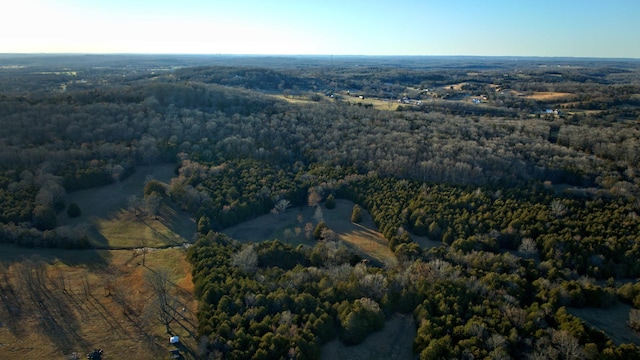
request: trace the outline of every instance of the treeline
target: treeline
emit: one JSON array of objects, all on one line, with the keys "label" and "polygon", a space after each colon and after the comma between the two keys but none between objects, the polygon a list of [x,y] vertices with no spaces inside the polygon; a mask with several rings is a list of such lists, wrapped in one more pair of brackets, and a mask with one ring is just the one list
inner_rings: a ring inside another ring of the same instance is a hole
[{"label": "treeline", "polygon": [[[249,158],[268,163],[272,168],[292,172],[291,167],[308,168],[316,163],[356,168],[360,174],[375,171],[382,175],[425,181],[480,185],[497,182],[510,186],[523,185],[532,180],[586,187],[598,187],[608,193],[630,197],[637,196],[640,183],[638,164],[640,157],[637,128],[621,123],[568,125],[559,120],[527,118],[447,115],[441,112],[390,112],[325,100],[300,104],[292,104],[252,92],[203,83],[177,81],[173,76],[159,76],[151,80],[136,80],[84,91],[32,96],[4,96],[0,104],[0,161],[3,179],[2,222],[37,222],[40,229],[54,229],[50,210],[62,211],[65,198],[36,204],[35,197],[43,187],[45,182],[34,183],[31,189],[20,177],[22,171],[50,175],[53,182],[70,191],[103,185],[127,177],[137,165],[188,159],[205,164],[223,164],[226,160]],[[236,213],[226,220],[214,219],[222,226],[260,213],[227,200]],[[52,205],[40,213],[46,221],[38,222],[34,205]],[[207,214],[210,220],[227,215]],[[266,209],[270,201],[255,208]],[[215,72],[206,68],[206,74]]]},{"label": "treeline", "polygon": [[640,238],[637,230],[640,226],[640,203],[634,199],[577,196],[569,194],[558,194],[542,185],[531,183],[530,188],[478,187],[456,187],[445,184],[433,184],[373,176],[360,176],[340,189],[338,193],[353,200],[367,208],[381,232],[390,242],[390,249],[397,252],[400,244],[412,242],[410,234],[422,236],[450,245],[453,249],[465,252],[476,251],[487,251],[497,253],[504,251],[523,251],[529,256],[539,257],[553,274],[568,270],[576,276],[587,276],[599,279],[634,277],[640,276],[640,269],[636,261]]},{"label": "treeline", "polygon": [[[412,313],[419,328],[413,350],[425,359],[475,357],[510,358],[545,354],[560,358],[587,357],[622,359],[640,355],[634,345],[614,346],[603,333],[586,326],[578,319],[568,314],[564,306],[585,307],[608,307],[616,304],[618,293],[624,301],[637,301],[636,288],[620,287],[613,279],[638,276],[637,253],[638,204],[621,198],[583,197],[557,193],[541,184],[532,183],[526,188],[459,186],[429,183],[353,173],[353,169],[317,165],[305,173],[314,193],[319,185],[327,197],[331,194],[352,199],[366,208],[400,261],[400,266],[383,270],[365,265],[338,244],[319,239],[314,248],[296,247],[275,242],[241,245],[221,234],[210,232],[190,248],[196,292],[203,302],[199,315],[202,354],[230,358],[262,358],[288,356],[299,358],[318,358],[319,346],[336,336],[347,344],[356,344],[372,332],[380,329],[382,321],[397,312]],[[420,248],[412,238],[418,234],[450,245],[429,250]],[[596,279],[609,279],[605,285]],[[230,186],[220,182],[216,188]]]},{"label": "treeline", "polygon": [[640,356],[638,348],[632,345],[614,346],[602,332],[589,328],[566,311],[564,305],[586,305],[578,300],[583,294],[591,303],[600,297],[603,306],[615,302],[616,290],[587,281],[568,281],[548,280],[533,260],[518,257],[511,254],[474,251],[466,253],[451,248],[439,248],[426,252],[415,260],[404,262],[395,268],[380,269],[361,263],[350,263],[348,253],[337,244],[320,241],[314,248],[294,247],[277,242],[241,245],[223,235],[210,232],[189,249],[188,255],[193,267],[195,291],[200,301],[198,315],[200,340],[199,355],[233,359],[254,359],[292,357],[306,359],[319,359],[321,345],[336,337],[348,345],[359,344],[368,334],[382,329],[385,320],[397,312],[413,314],[418,327],[413,349],[423,359],[483,357],[496,358],[536,357],[625,359]]}]

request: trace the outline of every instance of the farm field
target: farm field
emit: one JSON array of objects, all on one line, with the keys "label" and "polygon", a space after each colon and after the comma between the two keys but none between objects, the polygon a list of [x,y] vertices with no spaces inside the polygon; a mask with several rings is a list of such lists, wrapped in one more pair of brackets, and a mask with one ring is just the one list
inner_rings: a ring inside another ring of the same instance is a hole
[{"label": "farm field", "polygon": [[145,266],[141,264],[142,256],[130,250],[25,250],[4,244],[0,249],[0,295],[3,305],[0,309],[0,359],[68,359],[75,353],[82,359],[94,348],[104,349],[106,359],[160,359],[165,357],[170,347],[165,328],[158,319],[157,309],[153,305],[154,294],[146,278],[157,271],[166,271],[169,275],[171,291],[179,302],[181,311],[170,326],[172,333],[181,336],[187,358],[195,358],[192,351],[196,346],[196,303],[192,294],[192,284],[184,249],[177,248],[151,251],[146,255]]},{"label": "farm field", "polygon": [[534,92],[533,94],[524,96],[525,98],[530,99],[542,101],[550,101],[557,100],[568,97],[572,95],[571,93],[555,92]]},{"label": "farm field", "polygon": [[[352,96],[345,93],[335,93],[342,97],[341,101],[348,102],[352,104],[371,105],[374,109],[379,110],[392,111],[396,111],[398,107],[398,103],[394,100],[374,98],[369,97],[362,99],[356,96]],[[279,99],[284,100],[290,103],[295,104],[306,103],[313,101],[309,99],[304,97],[286,97],[282,95],[275,95],[273,96]],[[324,98],[324,95],[316,94],[318,95]]]},{"label": "farm field", "polygon": [[158,272],[169,275],[168,289],[174,296],[181,310],[170,330],[183,338],[184,349],[193,359],[196,340],[196,304],[192,292],[193,287],[185,250],[182,244],[192,239],[196,229],[192,218],[164,203],[156,216],[134,217],[127,208],[127,199],[131,196],[141,197],[145,181],[153,179],[167,183],[173,174],[173,165],[164,165],[140,167],[132,176],[114,184],[69,194],[69,201],[79,204],[83,215],[73,220],[60,213],[62,225],[84,225],[92,243],[98,250],[26,249],[3,244],[0,253],[0,295],[4,306],[0,308],[0,358],[60,358],[77,353],[82,359],[90,349],[101,348],[109,358],[156,359],[165,357],[169,347],[166,328],[160,324],[153,303],[155,296],[149,278]]}]

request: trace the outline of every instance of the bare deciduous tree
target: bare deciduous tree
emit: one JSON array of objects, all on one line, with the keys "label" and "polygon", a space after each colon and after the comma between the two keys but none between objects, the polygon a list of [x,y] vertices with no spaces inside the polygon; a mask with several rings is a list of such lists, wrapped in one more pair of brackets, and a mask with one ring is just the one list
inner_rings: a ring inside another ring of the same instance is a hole
[{"label": "bare deciduous tree", "polygon": [[313,187],[309,189],[308,201],[308,205],[311,207],[315,207],[319,204],[322,199],[322,195],[318,192],[322,191],[322,189],[318,189],[314,187]]},{"label": "bare deciduous tree", "polygon": [[249,245],[242,248],[239,252],[234,255],[232,260],[232,264],[239,267],[249,274],[256,270],[258,263],[258,257],[253,245]]},{"label": "bare deciduous tree", "polygon": [[171,282],[169,271],[165,269],[160,269],[155,271],[148,271],[145,275],[145,279],[153,294],[153,298],[147,309],[154,318],[160,321],[166,328],[167,334],[171,333],[170,325],[176,318],[179,304],[177,298],[172,294],[174,286]]},{"label": "bare deciduous tree", "polygon": [[291,207],[291,202],[286,199],[279,199],[281,200],[277,201],[272,211],[275,215],[277,215],[285,212],[287,208]]}]

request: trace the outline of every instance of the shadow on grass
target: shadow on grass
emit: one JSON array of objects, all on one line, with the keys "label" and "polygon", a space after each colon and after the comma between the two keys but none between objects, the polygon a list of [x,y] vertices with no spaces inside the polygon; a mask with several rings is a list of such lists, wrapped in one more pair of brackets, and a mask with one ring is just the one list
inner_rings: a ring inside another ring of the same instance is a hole
[{"label": "shadow on grass", "polygon": [[26,333],[38,332],[45,337],[61,351],[66,353],[72,351],[75,346],[87,347],[89,345],[78,331],[80,327],[80,320],[74,311],[74,306],[69,306],[68,293],[63,280],[49,277],[46,263],[39,257],[34,257],[15,264],[9,276],[6,270],[0,283],[0,293],[7,312],[0,311],[3,319],[9,319],[10,330],[17,338]]},{"label": "shadow on grass", "polygon": [[197,229],[196,222],[188,213],[178,208],[178,206],[167,199],[168,204],[164,204],[160,209],[158,217],[167,228],[189,242],[193,242]]},{"label": "shadow on grass", "polygon": [[89,228],[88,233],[89,240],[91,245],[92,246],[97,249],[108,249],[110,245],[108,239],[105,237],[103,235],[98,229],[95,225],[94,225]]},{"label": "shadow on grass", "polygon": [[79,266],[84,266],[90,269],[100,270],[105,268],[110,264],[112,257],[109,251],[97,249],[69,249],[47,248],[26,248],[8,244],[2,244],[0,247],[0,264],[7,267],[12,264],[23,262],[26,260],[36,258],[50,264],[59,263],[72,267]]}]

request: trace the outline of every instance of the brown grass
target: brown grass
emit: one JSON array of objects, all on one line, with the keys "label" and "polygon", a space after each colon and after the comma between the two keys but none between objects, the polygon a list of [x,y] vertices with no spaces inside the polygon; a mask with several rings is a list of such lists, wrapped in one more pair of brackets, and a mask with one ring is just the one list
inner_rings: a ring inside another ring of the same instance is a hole
[{"label": "brown grass", "polygon": [[[169,348],[165,327],[149,316],[153,295],[145,279],[145,273],[162,269],[168,269],[176,286],[174,293],[187,311],[180,311],[180,318],[170,326],[176,334],[180,335],[188,349],[196,348],[196,303],[191,294],[189,268],[184,249],[169,249],[152,251],[146,255],[146,267],[141,266],[141,256],[126,250],[103,250],[99,251],[83,250],[24,250],[2,245],[0,262],[3,271],[0,277],[0,294],[3,304],[0,308],[0,359],[25,358],[66,358],[75,352],[83,359],[92,348],[102,348],[110,359],[155,359],[164,358]],[[18,251],[29,260],[17,261],[15,256]],[[42,268],[41,277],[37,278],[35,268]],[[196,358],[191,354],[187,353],[187,358]],[[69,257],[73,257],[75,262],[69,262]]]},{"label": "brown grass", "polygon": [[451,84],[441,87],[445,90],[450,90],[461,91],[463,86],[469,83],[465,82],[462,82],[460,83],[455,84]]},{"label": "brown grass", "polygon": [[68,195],[68,203],[77,203],[82,211],[82,216],[70,220],[64,211],[59,215],[58,222],[62,225],[77,225],[84,224],[88,230],[89,237],[92,244],[97,247],[130,248],[145,246],[155,247],[180,244],[191,241],[196,231],[196,224],[194,219],[188,214],[178,209],[168,201],[161,207],[158,216],[135,216],[132,212],[127,210],[129,196],[135,196],[139,199],[143,199],[143,188],[147,180],[154,179],[167,184],[174,175],[174,164],[163,164],[153,166],[141,166],[127,179],[107,186],[74,192]]},{"label": "brown grass", "polygon": [[[398,103],[395,101],[389,101],[384,99],[370,98],[361,99],[358,97],[349,95],[345,93],[335,93],[342,97],[342,101],[358,104],[371,104],[375,109],[380,110],[396,111],[398,107]],[[286,101],[290,103],[304,103],[313,102],[313,100],[303,97],[298,97],[294,98],[290,97],[285,97],[282,95],[272,95],[275,97]]]},{"label": "brown grass", "polygon": [[[89,250],[27,249],[4,245],[0,249],[0,359],[45,358],[66,359],[76,352],[81,359],[93,348],[103,348],[108,359],[166,359],[169,347],[167,330],[154,315],[153,306],[154,296],[145,277],[151,272],[166,268],[173,284],[171,292],[178,299],[180,306],[176,321],[171,324],[172,333],[179,335],[184,343],[183,352],[187,359],[196,359],[196,303],[194,299],[189,265],[182,246],[143,253],[138,250]],[[144,183],[151,178],[167,183],[173,175],[173,165],[160,165],[149,167],[139,167],[136,173],[123,181],[108,186],[71,193],[67,201],[79,204],[83,216],[71,220],[63,213],[58,220],[61,225],[87,224],[92,243],[105,247],[117,247],[162,246],[180,244],[191,239],[195,231],[195,222],[185,213],[175,209],[170,203],[165,204],[157,216],[136,217],[126,210],[128,196],[135,195],[141,199]]]},{"label": "brown grass", "polygon": [[572,95],[571,93],[553,92],[534,92],[533,94],[524,96],[524,97],[528,99],[539,100],[543,101],[556,100],[568,97]]},{"label": "brown grass", "polygon": [[63,211],[58,219],[59,225],[72,225],[89,221],[95,218],[107,218],[116,212],[127,207],[127,200],[129,196],[134,195],[139,198],[143,198],[143,189],[147,180],[154,179],[167,184],[174,175],[175,164],[162,164],[152,166],[139,166],[134,174],[122,181],[106,186],[73,192],[68,194],[67,203],[77,203],[82,211],[82,216],[74,219],[69,219]]}]

